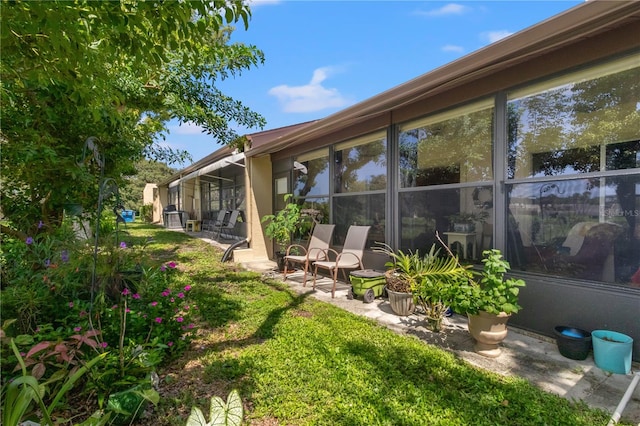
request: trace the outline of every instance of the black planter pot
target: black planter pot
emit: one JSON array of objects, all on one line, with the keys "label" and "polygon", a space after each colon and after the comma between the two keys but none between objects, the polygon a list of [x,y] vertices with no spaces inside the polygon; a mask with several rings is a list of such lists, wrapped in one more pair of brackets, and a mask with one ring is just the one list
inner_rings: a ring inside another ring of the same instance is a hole
[{"label": "black planter pot", "polygon": [[286,253],[278,251],[277,253],[276,251],[276,258],[278,270],[280,272],[284,271]]},{"label": "black planter pot", "polygon": [[555,329],[556,341],[560,354],[567,358],[577,360],[582,360],[586,359],[591,349],[592,342],[591,333],[581,329],[565,326],[557,326]]}]

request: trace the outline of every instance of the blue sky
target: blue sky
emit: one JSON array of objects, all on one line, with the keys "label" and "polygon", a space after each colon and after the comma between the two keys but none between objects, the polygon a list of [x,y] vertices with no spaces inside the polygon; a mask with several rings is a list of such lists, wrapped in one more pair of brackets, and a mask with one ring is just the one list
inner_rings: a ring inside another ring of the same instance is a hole
[{"label": "blue sky", "polygon": [[[419,76],[530,26],[572,8],[582,1],[464,1],[450,2],[428,1],[320,1],[265,0],[251,2],[253,16],[247,31],[240,25],[233,34],[232,41],[255,45],[265,53],[265,63],[219,85],[222,91],[265,117],[267,121],[266,130],[322,118]],[[172,147],[189,151],[195,162],[221,147],[213,138],[192,125],[179,126],[172,122],[165,142]],[[243,133],[254,133],[261,129],[236,129]],[[187,165],[173,165],[180,168]]]}]

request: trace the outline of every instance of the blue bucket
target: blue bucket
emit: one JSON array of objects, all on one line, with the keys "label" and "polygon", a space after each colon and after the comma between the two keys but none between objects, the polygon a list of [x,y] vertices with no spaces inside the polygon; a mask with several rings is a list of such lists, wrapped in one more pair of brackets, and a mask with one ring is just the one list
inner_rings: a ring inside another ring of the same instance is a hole
[{"label": "blue bucket", "polygon": [[632,350],[633,339],[630,336],[617,332],[605,330],[595,330],[591,332],[595,364],[601,369],[612,373],[621,374],[629,374],[631,370]]}]

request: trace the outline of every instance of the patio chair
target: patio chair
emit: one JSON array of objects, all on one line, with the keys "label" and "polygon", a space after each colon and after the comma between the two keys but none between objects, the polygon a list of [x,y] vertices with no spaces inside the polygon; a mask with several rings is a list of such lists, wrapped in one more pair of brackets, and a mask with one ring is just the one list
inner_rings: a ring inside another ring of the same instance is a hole
[{"label": "patio chair", "polygon": [[207,232],[211,232],[213,236],[222,226],[225,222],[225,218],[229,215],[229,211],[225,210],[220,210],[216,219],[212,220],[203,221],[202,230]]},{"label": "patio chair", "polygon": [[[315,289],[318,272],[319,268],[328,270],[333,278],[332,295],[333,299],[335,296],[338,270],[342,270],[345,281],[348,281],[345,273],[345,269],[364,269],[362,259],[369,231],[371,226],[359,226],[353,225],[349,227],[342,251],[339,253],[332,249],[327,249],[327,260],[314,262],[314,275],[313,288]],[[335,254],[335,260],[330,260],[330,253]]]},{"label": "patio chair", "polygon": [[233,236],[233,232],[235,228],[237,222],[240,215],[240,210],[233,210],[229,212],[228,211],[229,215],[225,219],[225,221],[218,230],[218,237],[220,237],[223,230],[227,231],[226,235],[232,238]]},{"label": "patio chair", "polygon": [[[284,266],[283,281],[286,280],[289,271],[288,266],[292,263],[304,264],[304,269],[303,286],[306,286],[307,274],[312,262],[326,260],[326,256],[332,237],[335,228],[335,224],[315,224],[308,246],[306,248],[299,244],[293,244],[288,246],[285,253],[284,262]],[[298,250],[303,254],[297,255],[291,254],[294,250]]]}]

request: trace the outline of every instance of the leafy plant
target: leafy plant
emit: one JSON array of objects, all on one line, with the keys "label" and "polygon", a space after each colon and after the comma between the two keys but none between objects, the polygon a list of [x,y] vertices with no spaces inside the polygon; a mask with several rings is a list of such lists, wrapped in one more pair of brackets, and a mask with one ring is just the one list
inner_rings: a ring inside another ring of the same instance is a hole
[{"label": "leafy plant", "polygon": [[261,223],[268,222],[268,223],[265,229],[265,234],[276,242],[280,246],[286,246],[289,242],[292,234],[294,234],[300,225],[301,215],[300,210],[300,206],[296,203],[288,201],[294,196],[291,194],[285,194],[284,199],[287,204],[284,209],[281,210],[274,215],[272,214],[266,215],[261,219]]},{"label": "leafy plant", "polygon": [[209,422],[207,422],[202,411],[197,407],[193,407],[190,415],[185,426],[241,426],[243,417],[243,408],[241,399],[238,391],[234,389],[229,393],[226,403],[219,397],[215,396],[212,397],[210,403]]},{"label": "leafy plant", "polygon": [[411,278],[415,273],[417,267],[421,260],[418,252],[405,252],[401,250],[394,250],[388,245],[384,243],[378,243],[374,251],[385,254],[391,259],[384,264],[387,269],[386,276],[386,286],[389,290],[401,293],[411,293]]},{"label": "leafy plant", "polygon": [[450,306],[454,303],[459,291],[460,287],[465,285],[471,277],[471,273],[468,267],[461,266],[456,257],[446,256],[442,257],[434,244],[428,253],[416,263],[415,278],[410,280],[412,292],[418,303],[423,309],[433,331],[440,331],[442,320]]},{"label": "leafy plant", "polygon": [[520,288],[525,286],[524,280],[512,278],[505,279],[505,275],[510,269],[510,264],[503,257],[499,249],[483,250],[483,267],[482,271],[474,273],[474,280],[470,280],[460,288],[455,303],[456,312],[476,314],[480,311],[496,314],[503,312],[509,314],[518,312],[521,308],[518,302]]},{"label": "leafy plant", "polygon": [[74,386],[77,381],[91,368],[105,357],[106,353],[99,354],[73,372],[67,375],[62,386],[53,396],[49,403],[45,402],[48,382],[40,383],[36,377],[28,375],[25,363],[12,339],[10,345],[19,362],[22,375],[8,383],[4,391],[2,424],[6,426],[15,426],[19,424],[21,419],[29,414],[29,409],[34,401],[38,407],[40,415],[42,416],[41,423],[52,426],[55,424],[50,417],[54,409],[61,403],[62,399]]}]

